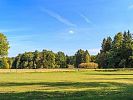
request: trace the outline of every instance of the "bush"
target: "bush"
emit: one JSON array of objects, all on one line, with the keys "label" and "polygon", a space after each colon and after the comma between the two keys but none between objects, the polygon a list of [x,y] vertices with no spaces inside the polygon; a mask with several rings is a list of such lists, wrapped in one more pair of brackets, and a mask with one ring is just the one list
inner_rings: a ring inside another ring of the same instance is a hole
[{"label": "bush", "polygon": [[72,65],[68,64],[67,67],[67,68],[72,69],[74,68],[74,65]]},{"label": "bush", "polygon": [[93,69],[97,69],[98,68],[98,64],[93,62],[89,62],[91,63],[83,63],[79,64],[78,68],[82,68]]}]

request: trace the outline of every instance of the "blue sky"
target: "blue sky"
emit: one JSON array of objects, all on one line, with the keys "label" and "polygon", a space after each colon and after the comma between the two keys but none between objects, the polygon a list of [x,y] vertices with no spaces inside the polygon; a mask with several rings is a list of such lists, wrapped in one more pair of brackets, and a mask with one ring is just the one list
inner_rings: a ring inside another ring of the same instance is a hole
[{"label": "blue sky", "polygon": [[114,36],[118,32],[122,31],[129,30],[133,31],[133,0],[0,0],[0,14],[1,12],[0,19],[0,32],[4,33],[8,38],[10,45],[9,56],[15,56],[20,53],[27,51],[41,50],[45,49],[52,50],[55,52],[60,51],[64,51],[66,54],[71,55],[75,53],[79,49],[87,49],[92,54],[97,54],[101,46],[102,38],[109,36]]}]

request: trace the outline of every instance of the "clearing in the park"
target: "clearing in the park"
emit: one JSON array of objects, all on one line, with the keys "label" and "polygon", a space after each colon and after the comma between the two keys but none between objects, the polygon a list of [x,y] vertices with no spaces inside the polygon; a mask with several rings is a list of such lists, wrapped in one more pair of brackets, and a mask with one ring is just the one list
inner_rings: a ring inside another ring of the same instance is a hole
[{"label": "clearing in the park", "polygon": [[74,70],[76,71],[62,71],[56,72],[58,71],[42,72],[26,72],[19,73],[21,72],[16,72],[0,73],[0,99],[3,100],[39,100],[68,100],[117,100],[133,100],[133,71],[114,71],[110,72],[98,71],[86,71],[78,70],[80,71]]}]

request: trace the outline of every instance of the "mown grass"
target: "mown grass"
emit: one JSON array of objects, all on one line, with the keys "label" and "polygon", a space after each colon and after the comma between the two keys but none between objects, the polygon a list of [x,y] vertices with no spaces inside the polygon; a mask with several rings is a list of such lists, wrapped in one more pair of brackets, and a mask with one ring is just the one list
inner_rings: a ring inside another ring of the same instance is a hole
[{"label": "mown grass", "polygon": [[119,71],[109,72],[89,71],[70,71],[65,72],[52,72],[36,73],[38,72],[28,73],[0,73],[0,99],[3,100],[30,100],[28,99],[35,100],[76,100],[126,100],[133,100],[133,71]]}]

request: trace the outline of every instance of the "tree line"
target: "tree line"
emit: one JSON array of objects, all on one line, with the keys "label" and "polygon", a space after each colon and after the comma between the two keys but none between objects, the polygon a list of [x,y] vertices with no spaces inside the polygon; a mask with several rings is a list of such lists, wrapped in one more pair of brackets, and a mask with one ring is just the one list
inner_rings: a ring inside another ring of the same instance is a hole
[{"label": "tree line", "polygon": [[[76,52],[75,55],[71,56],[66,55],[64,52],[60,51],[56,53],[55,53],[52,51],[48,50],[44,50],[40,52],[36,50],[35,52],[26,52],[22,54],[18,54],[18,56],[10,58],[6,56],[8,55],[9,44],[5,35],[1,33],[0,34],[0,68],[10,69],[8,68],[15,69],[30,69],[47,68],[78,68],[80,63],[90,63],[92,61],[91,58],[91,57],[88,51],[81,50],[81,49]],[[94,59],[94,55],[92,58]],[[82,65],[81,67],[83,67]]]},{"label": "tree line", "polygon": [[[88,67],[87,65],[88,65],[91,67],[98,65],[90,62],[94,61],[95,56],[92,56],[92,60],[88,51],[87,50],[85,51],[81,49],[76,52],[75,55],[71,56],[66,55],[64,52],[60,51],[56,53],[55,53],[52,51],[48,50],[44,50],[40,52],[36,50],[35,52],[26,52],[22,54],[18,54],[18,56],[14,57],[11,58],[7,57],[9,48],[10,48],[9,43],[6,36],[4,34],[0,33],[0,68],[10,69],[8,68],[15,69],[30,69],[47,68],[75,68],[84,67]],[[90,64],[85,65],[86,64],[79,65],[82,63],[88,63]]]},{"label": "tree line", "polygon": [[64,53],[65,52],[60,51],[56,53],[52,51],[48,50],[38,51],[37,50],[33,52],[26,52],[22,54],[18,54],[18,56],[10,58],[8,56],[7,58],[9,46],[9,42],[8,42],[6,37],[4,34],[0,33],[0,68],[4,68],[21,69],[29,69],[48,68],[133,68],[133,39],[132,35],[129,30],[128,32],[124,31],[126,32],[121,32],[117,33],[112,39],[110,36],[106,38],[104,38],[102,43],[100,52],[96,55],[90,55],[88,51],[86,50],[79,49],[73,56],[69,56]]},{"label": "tree line", "polygon": [[87,50],[85,51],[80,49],[80,50],[77,51],[74,56],[69,56],[64,54],[66,53],[60,51],[56,53],[52,52],[54,51],[44,50],[40,52],[36,50],[35,52],[26,52],[22,54],[20,54],[16,57],[14,58],[10,58],[10,61],[12,61],[11,66],[11,68],[16,69],[31,69],[48,68],[76,68],[80,67],[78,65],[82,63],[87,63],[91,62],[91,57],[88,51]]},{"label": "tree line", "polygon": [[133,40],[132,33],[129,32],[131,31],[120,32],[115,35],[113,39],[110,37],[104,38],[102,44],[101,49],[96,58],[96,62],[98,63],[100,68],[133,68]]}]

